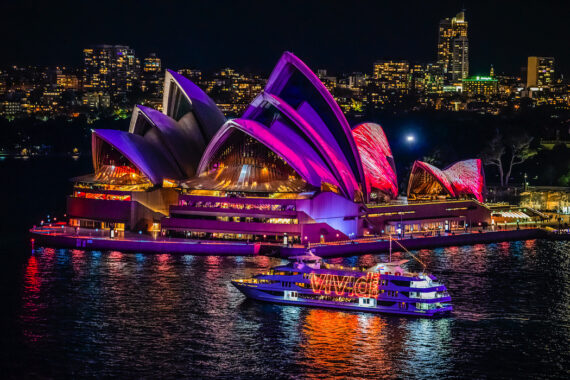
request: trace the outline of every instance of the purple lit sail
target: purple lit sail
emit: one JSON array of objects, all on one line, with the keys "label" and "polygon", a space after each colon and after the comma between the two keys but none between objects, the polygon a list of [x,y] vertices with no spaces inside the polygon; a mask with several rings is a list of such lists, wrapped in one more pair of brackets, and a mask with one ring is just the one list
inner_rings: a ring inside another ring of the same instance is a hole
[{"label": "purple lit sail", "polygon": [[[307,120],[316,129],[328,129],[329,133],[320,133],[324,136],[330,134],[338,147],[349,164],[354,176],[359,184],[364,184],[364,173],[356,145],[352,136],[350,127],[344,115],[332,96],[315,74],[298,58],[290,52],[285,52],[280,59],[269,78],[265,91],[274,95],[285,101]],[[334,142],[330,140],[329,144]]]}]

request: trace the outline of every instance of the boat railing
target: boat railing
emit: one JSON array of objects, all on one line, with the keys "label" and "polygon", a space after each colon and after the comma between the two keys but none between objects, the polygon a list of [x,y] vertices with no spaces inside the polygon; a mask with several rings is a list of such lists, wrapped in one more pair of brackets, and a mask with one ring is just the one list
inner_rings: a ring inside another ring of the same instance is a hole
[{"label": "boat railing", "polygon": [[339,264],[332,264],[324,263],[324,269],[336,270],[353,271],[362,271],[360,272],[366,271],[367,268],[363,267],[346,267]]},{"label": "boat railing", "polygon": [[246,279],[240,279],[236,280],[236,282],[243,283],[252,283],[256,284],[259,283],[259,280],[255,278],[250,278]]}]

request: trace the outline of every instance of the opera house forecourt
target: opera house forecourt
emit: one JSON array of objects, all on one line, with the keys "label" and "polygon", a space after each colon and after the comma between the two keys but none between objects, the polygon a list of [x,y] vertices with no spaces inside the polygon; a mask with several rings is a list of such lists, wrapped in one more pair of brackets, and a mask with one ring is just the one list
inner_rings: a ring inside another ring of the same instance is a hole
[{"label": "opera house forecourt", "polygon": [[377,234],[462,230],[469,225],[486,225],[491,223],[491,210],[482,203],[485,187],[481,161],[476,159],[459,162],[443,170],[419,161],[414,164],[406,196],[399,196],[394,159],[387,139],[380,125],[369,122],[351,126],[332,96],[313,72],[295,55],[285,51],[271,74],[265,87],[240,118],[228,120],[206,93],[184,76],[169,70],[165,78],[162,112],[139,105],[134,108],[128,132],[100,129],[92,131],[93,173],[72,179],[73,191],[66,201],[70,227],[83,231],[87,229],[110,231],[109,236],[126,236],[125,231],[170,238],[300,244],[342,241]]}]

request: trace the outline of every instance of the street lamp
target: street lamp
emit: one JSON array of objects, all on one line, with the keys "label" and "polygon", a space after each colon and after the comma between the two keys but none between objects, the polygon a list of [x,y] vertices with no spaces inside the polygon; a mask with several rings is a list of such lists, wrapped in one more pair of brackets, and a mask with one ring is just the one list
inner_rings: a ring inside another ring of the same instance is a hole
[{"label": "street lamp", "polygon": [[407,134],[409,135],[406,135],[406,141],[407,143],[411,143],[415,142],[415,136],[411,134]]}]

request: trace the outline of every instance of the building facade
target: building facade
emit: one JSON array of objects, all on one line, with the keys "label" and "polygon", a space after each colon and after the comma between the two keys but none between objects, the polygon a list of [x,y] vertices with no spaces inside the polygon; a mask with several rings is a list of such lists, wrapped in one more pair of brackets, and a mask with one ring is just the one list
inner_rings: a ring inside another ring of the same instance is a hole
[{"label": "building facade", "polygon": [[554,83],[554,57],[540,57],[532,56],[528,57],[527,74],[527,88],[536,87],[540,89],[549,89]]},{"label": "building facade", "polygon": [[495,96],[498,92],[498,81],[491,77],[475,76],[464,79],[462,83],[462,88],[463,92],[470,96],[480,95],[487,96]]},{"label": "building facade", "polygon": [[410,84],[410,65],[408,61],[384,60],[374,62],[373,69],[373,77],[377,82],[381,89],[394,90],[405,92],[408,91]]},{"label": "building facade", "polygon": [[85,90],[99,93],[110,93],[114,95],[122,96],[133,89],[139,78],[140,72],[140,61],[136,58],[134,49],[127,46],[119,45],[97,45],[83,50],[84,56],[84,83],[83,85]]},{"label": "building facade", "polygon": [[465,19],[465,12],[461,11],[454,18],[446,18],[441,20],[439,26],[439,32],[437,56],[437,63],[441,66],[443,71],[451,81],[455,81],[467,78],[469,71],[469,54],[468,31],[468,23]]},{"label": "building facade", "polygon": [[163,84],[162,80],[164,76],[162,69],[161,59],[157,57],[153,52],[149,56],[143,59],[141,77],[141,90],[149,95],[154,98],[160,97],[162,93]]}]

